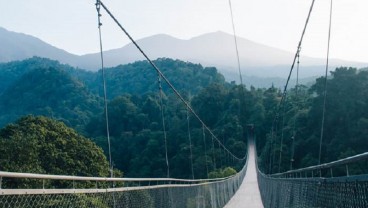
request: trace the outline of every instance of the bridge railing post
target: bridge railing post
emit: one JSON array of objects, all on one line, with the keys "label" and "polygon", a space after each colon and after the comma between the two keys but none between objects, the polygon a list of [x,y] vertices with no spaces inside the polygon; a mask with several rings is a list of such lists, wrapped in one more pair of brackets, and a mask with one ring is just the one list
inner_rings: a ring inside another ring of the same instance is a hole
[{"label": "bridge railing post", "polygon": [[346,176],[347,176],[351,175],[349,173],[349,168],[347,163],[346,166]]},{"label": "bridge railing post", "polygon": [[333,169],[331,167],[330,170],[331,178],[333,178]]}]

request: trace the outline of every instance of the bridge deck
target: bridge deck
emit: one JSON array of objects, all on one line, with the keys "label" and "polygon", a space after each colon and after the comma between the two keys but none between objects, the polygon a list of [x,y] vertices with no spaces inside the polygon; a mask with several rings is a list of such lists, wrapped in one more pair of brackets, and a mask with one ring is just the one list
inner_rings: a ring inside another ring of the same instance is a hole
[{"label": "bridge deck", "polygon": [[255,148],[253,144],[249,145],[248,156],[248,165],[246,175],[239,189],[236,193],[231,199],[225,207],[226,208],[239,208],[244,207],[259,208],[263,208],[263,205],[261,200],[261,196],[259,191],[258,184],[255,160]]}]

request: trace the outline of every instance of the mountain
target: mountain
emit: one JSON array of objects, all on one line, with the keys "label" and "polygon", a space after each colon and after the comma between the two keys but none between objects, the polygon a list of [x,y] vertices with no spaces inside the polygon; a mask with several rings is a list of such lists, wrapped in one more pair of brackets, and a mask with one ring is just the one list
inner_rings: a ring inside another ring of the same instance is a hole
[{"label": "mountain", "polygon": [[[168,57],[196,63],[200,63],[206,66],[215,66],[229,80],[237,80],[238,74],[236,55],[233,36],[223,32],[215,32],[206,34],[186,40],[178,39],[164,34],[156,35],[138,40],[137,42],[146,53],[152,59],[163,57]],[[290,69],[291,64],[294,57],[293,53],[264,45],[239,37],[237,40],[238,44],[240,60],[243,73],[247,76],[268,77],[286,77]],[[145,59],[131,43],[121,48],[107,51],[104,52],[105,62],[107,66],[112,66],[129,62]],[[322,74],[324,70],[325,60],[316,58],[306,57],[302,57],[301,77],[308,77]],[[90,69],[97,69],[96,60],[99,60],[99,53],[81,56],[81,66]],[[368,64],[332,59],[330,62],[331,67],[344,65],[349,66],[356,66],[360,67]]]},{"label": "mountain", "polygon": [[0,47],[1,53],[0,58],[0,62],[6,62],[26,59],[34,56],[43,57],[59,61],[63,63],[67,63],[73,65],[78,65],[79,56],[69,53],[66,51],[55,47],[35,37],[21,33],[12,32],[0,27]]},{"label": "mountain", "polygon": [[102,99],[92,94],[81,82],[74,78],[68,73],[60,68],[48,67],[36,67],[20,76],[6,88],[0,96],[0,112],[3,112],[0,116],[0,127],[17,119],[21,116],[29,114],[38,115],[45,115],[65,122],[68,126],[72,126],[79,130],[88,122],[90,117],[100,110],[102,106]]},{"label": "mountain", "polygon": [[[207,66],[214,66],[230,81],[239,79],[235,49],[233,36],[223,32],[213,32],[186,40],[177,39],[168,35],[162,34],[151,36],[136,41],[152,60],[164,57],[197,63]],[[21,60],[36,56],[53,59],[69,65],[95,71],[100,68],[100,53],[95,53],[78,56],[52,46],[35,37],[20,33],[10,32],[0,27],[0,62],[6,62],[14,60]],[[239,37],[237,39],[242,70],[245,80],[248,79],[247,86],[251,85],[264,87],[264,84],[259,85],[259,82],[253,82],[253,77],[267,78],[267,87],[273,82],[279,82],[277,77],[285,78],[288,74],[294,55],[293,53],[264,45]],[[118,65],[131,63],[140,60],[144,60],[144,58],[138,51],[133,44],[130,43],[120,48],[106,51],[104,52],[105,66],[110,67],[114,67]],[[322,75],[324,71],[325,60],[303,56],[300,77],[307,77]],[[338,66],[345,66],[366,67],[368,64],[364,63],[353,62],[331,59],[330,64],[331,68]]]}]

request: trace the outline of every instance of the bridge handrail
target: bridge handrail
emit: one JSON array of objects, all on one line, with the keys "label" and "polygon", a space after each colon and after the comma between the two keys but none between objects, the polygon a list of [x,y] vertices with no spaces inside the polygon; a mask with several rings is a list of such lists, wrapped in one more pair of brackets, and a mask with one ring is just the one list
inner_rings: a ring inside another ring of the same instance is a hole
[{"label": "bridge handrail", "polygon": [[361,154],[360,154],[342,159],[327,163],[322,164],[299,169],[287,171],[282,173],[278,173],[270,175],[270,176],[275,177],[280,177],[286,175],[295,173],[299,173],[309,171],[319,170],[331,168],[339,166],[346,165],[357,162],[357,161],[368,160],[368,152],[366,152]]},{"label": "bridge handrail", "polygon": [[101,177],[95,177],[81,176],[59,175],[42,174],[28,173],[8,172],[4,171],[0,171],[0,178],[20,178],[35,179],[58,180],[81,181],[115,182],[153,182],[151,181],[160,182],[171,182],[200,183],[218,181],[225,180],[230,178],[236,176],[236,174],[226,177],[222,178],[206,179],[188,179],[166,178],[123,178]]},{"label": "bridge handrail", "polygon": [[[210,179],[188,179],[166,178],[120,178],[98,177],[73,176],[67,175],[53,175],[45,174],[23,173],[0,171],[0,195],[22,195],[57,194],[73,194],[100,193],[133,191],[154,189],[187,187],[204,186],[211,186],[209,185],[225,182],[234,179],[243,178],[246,170],[248,159],[240,172],[227,177]],[[136,186],[128,186],[108,188],[98,188],[96,183],[96,188],[84,188],[80,189],[76,188],[66,188],[57,188],[45,189],[44,187],[40,189],[35,188],[29,189],[1,189],[1,183],[3,178],[17,178],[30,179],[53,180],[85,181],[104,182],[157,182],[156,185],[150,183],[145,185],[140,184]],[[163,182],[162,184],[158,182]]]}]

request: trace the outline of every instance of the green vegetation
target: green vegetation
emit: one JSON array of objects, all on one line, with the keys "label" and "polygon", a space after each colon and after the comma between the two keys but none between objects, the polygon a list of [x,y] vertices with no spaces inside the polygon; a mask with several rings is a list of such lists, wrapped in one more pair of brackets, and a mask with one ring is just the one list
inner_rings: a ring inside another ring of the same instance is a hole
[{"label": "green vegetation", "polygon": [[223,169],[218,169],[213,171],[209,173],[209,178],[225,178],[233,175],[237,173],[238,172],[234,169],[230,167],[227,167]]},{"label": "green vegetation", "polygon": [[0,97],[0,107],[5,113],[0,116],[0,123],[5,124],[27,114],[42,115],[61,120],[69,126],[73,126],[77,130],[81,131],[84,125],[86,125],[93,113],[101,109],[101,101],[97,96],[93,95],[78,81],[73,78],[63,70],[51,67],[49,68],[36,68],[24,74],[7,88]]},{"label": "green vegetation", "polygon": [[[141,95],[152,92],[156,93],[158,89],[157,80],[157,73],[147,61],[139,61],[131,64],[122,65],[112,68],[108,68],[106,71],[106,78],[108,98],[112,99],[124,93],[135,95]],[[203,68],[200,64],[194,64],[177,60],[162,58],[154,61],[155,65],[160,68],[160,69],[175,87],[182,93],[195,94],[210,84],[215,83],[224,84],[225,80],[223,76],[217,72],[217,69],[212,67]],[[101,77],[100,73],[95,73],[94,80],[92,83],[89,77],[84,77],[90,80],[82,79],[93,92],[97,93],[101,92],[102,86]],[[164,92],[169,92],[169,87],[165,84],[162,85]]]},{"label": "green vegetation", "polygon": [[[72,129],[65,126],[62,122],[58,122],[44,117],[38,117],[28,116],[22,118],[15,123],[11,124],[0,130],[0,169],[4,171],[32,173],[42,173],[64,175],[93,176],[108,176],[108,164],[106,158],[101,149],[92,142],[84,137],[79,135]],[[9,183],[5,186],[13,186],[14,184]]]},{"label": "green vegetation", "polygon": [[[8,74],[10,82],[5,86],[3,91],[0,95],[0,109],[3,113],[0,117],[0,125],[5,125],[18,119],[22,116],[29,114],[46,116],[63,122],[94,141],[102,147],[107,155],[107,143],[102,105],[101,91],[101,74],[82,71],[47,59],[34,58],[20,62],[11,62],[0,66],[0,71]],[[127,65],[110,68],[106,70],[109,102],[109,115],[113,162],[115,167],[126,172],[128,176],[139,176],[162,177],[166,176],[166,167],[165,163],[161,114],[158,96],[157,74],[146,61],[142,61]],[[192,98],[194,106],[225,113],[218,114],[219,122],[212,122],[211,128],[217,127],[222,132],[221,127],[229,122],[235,114],[239,112],[239,99],[235,96],[239,89],[235,86],[225,83],[223,76],[219,74],[215,68],[204,68],[200,65],[168,59],[158,59],[154,63],[161,68],[165,74],[187,99]],[[163,82],[165,116],[169,143],[169,159],[172,164],[171,171],[175,177],[190,177],[188,159],[189,155],[188,134],[186,125],[186,109]],[[203,156],[203,141],[201,127],[192,117],[190,121],[193,140],[194,164],[197,170],[196,177],[206,177],[204,170],[206,166],[213,167],[218,160],[217,167],[225,166],[222,158],[224,154],[218,146],[214,146],[215,158]],[[228,142],[239,154],[243,155],[244,140],[239,137],[243,132],[238,121],[227,125],[228,132],[224,132],[224,142]],[[200,104],[201,100],[210,103],[219,98],[222,100],[208,108]],[[206,95],[212,88],[223,92],[228,98],[219,97],[216,92]],[[229,101],[234,111],[229,114],[226,110]],[[207,136],[206,143],[210,152],[211,140]],[[200,96],[194,96],[200,92]],[[209,89],[203,90],[211,85]]]},{"label": "green vegetation", "polygon": [[[327,84],[327,93],[325,123],[322,146],[321,163],[332,161],[354,155],[368,151],[367,141],[368,117],[368,71],[341,67],[332,72]],[[295,89],[291,89],[287,101],[285,109],[285,124],[283,129],[281,120],[274,143],[272,143],[271,136],[265,132],[263,134],[268,138],[267,142],[263,141],[260,146],[262,160],[264,165],[263,170],[267,172],[271,171],[267,165],[272,159],[273,167],[272,172],[278,171],[280,144],[282,133],[284,134],[283,151],[282,156],[281,171],[289,170],[290,166],[292,140],[293,132],[295,132],[295,152],[293,168],[299,168],[318,164],[319,147],[320,139],[324,90],[324,78],[317,78],[317,82],[309,89],[304,86],[299,86],[297,97]],[[368,165],[364,164],[354,169],[367,169]],[[278,99],[280,96],[274,92],[274,100]],[[270,151],[272,145],[274,152]]]},{"label": "green vegetation", "polygon": [[[107,175],[106,159],[102,159],[105,165],[91,164],[93,157],[79,158],[77,162],[100,166],[100,171],[95,170],[91,173],[76,166],[75,158],[71,157],[64,162],[57,159],[70,149],[49,144],[48,139],[69,138],[65,131],[80,138],[72,128],[98,145],[108,154],[100,72],[88,72],[45,59],[34,58],[20,62],[12,62],[0,65],[0,76],[3,81],[0,85],[0,126],[4,126],[28,114],[45,116],[51,118],[37,117],[25,117],[1,130],[1,152],[1,163],[0,170],[62,174],[89,175]],[[212,143],[212,138],[207,131],[203,133],[201,124],[190,113],[188,130],[187,109],[163,81],[163,107],[160,103],[157,74],[145,60],[127,65],[106,69],[112,159],[115,168],[119,169],[128,177],[167,177],[164,138],[161,113],[162,107],[166,125],[168,156],[171,177],[191,178],[189,134],[192,140],[194,178],[207,178],[207,172],[210,177],[224,177],[239,171],[242,165],[234,161],[216,142]],[[281,98],[281,90],[272,86],[267,89],[243,88],[233,83],[227,83],[215,68],[205,68],[200,65],[171,59],[157,59],[155,63],[191,105],[198,114],[219,139],[238,157],[245,156],[247,124],[254,124],[257,141],[260,169],[267,173],[278,171],[281,135],[283,137],[281,171],[289,170],[293,132],[295,132],[295,154],[293,168],[317,164],[323,92],[323,79],[319,78],[315,84],[309,88],[299,85],[297,95],[295,89],[290,89],[285,107],[285,117],[280,117],[273,141],[270,132],[275,114],[276,107]],[[328,81],[327,107],[322,162],[330,161],[367,151],[366,138],[368,126],[367,97],[368,72],[364,70],[359,71],[351,68],[337,68]],[[47,158],[39,158],[41,150],[47,152],[56,160],[47,168],[41,165]],[[23,163],[9,165],[10,157],[26,157]],[[47,130],[51,125],[62,125],[63,131]],[[93,153],[99,155],[102,150],[86,145]],[[46,126],[31,128],[40,119]],[[65,126],[55,120],[63,122]]]}]

